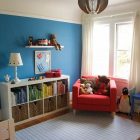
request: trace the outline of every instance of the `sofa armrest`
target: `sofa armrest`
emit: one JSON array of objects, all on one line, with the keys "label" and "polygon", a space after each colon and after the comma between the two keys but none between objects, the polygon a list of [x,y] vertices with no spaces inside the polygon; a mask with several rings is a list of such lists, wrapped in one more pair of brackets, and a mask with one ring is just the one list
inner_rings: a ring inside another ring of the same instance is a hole
[{"label": "sofa armrest", "polygon": [[72,91],[72,108],[76,108],[77,104],[77,98],[79,95],[80,81],[79,79],[78,79],[73,86]]},{"label": "sofa armrest", "polygon": [[117,94],[117,90],[115,80],[110,80],[110,97],[111,107],[111,111],[114,112],[116,111],[116,104],[117,106],[116,102]]}]

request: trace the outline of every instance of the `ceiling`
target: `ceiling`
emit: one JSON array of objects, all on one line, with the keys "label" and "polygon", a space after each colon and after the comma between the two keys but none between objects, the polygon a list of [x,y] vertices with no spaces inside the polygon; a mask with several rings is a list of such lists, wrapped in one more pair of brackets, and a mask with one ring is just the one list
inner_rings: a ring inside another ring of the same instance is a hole
[{"label": "ceiling", "polygon": [[[72,22],[81,23],[81,15],[82,11],[79,7],[78,4],[78,0],[11,0],[13,1],[7,0],[0,0],[0,13],[23,16],[35,17],[44,18],[55,20],[65,21]],[[112,11],[116,11],[119,10],[119,12],[129,10],[129,11],[132,10],[139,9],[140,5],[140,0],[108,0],[109,2],[108,6],[107,7],[102,13],[106,13],[107,11],[110,13],[112,13]]]},{"label": "ceiling", "polygon": [[113,5],[125,3],[137,1],[140,1],[138,0],[109,0],[109,5]]}]

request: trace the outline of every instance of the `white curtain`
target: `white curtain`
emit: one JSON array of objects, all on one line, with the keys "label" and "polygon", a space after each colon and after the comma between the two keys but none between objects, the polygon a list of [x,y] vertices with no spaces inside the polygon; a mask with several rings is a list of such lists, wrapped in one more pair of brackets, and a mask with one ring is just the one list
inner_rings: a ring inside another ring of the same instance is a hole
[{"label": "white curtain", "polygon": [[94,19],[92,15],[87,15],[83,14],[82,17],[82,46],[83,44],[82,49],[82,64],[81,75],[92,75],[93,73],[93,67],[92,69],[93,63],[93,31]]},{"label": "white curtain", "polygon": [[136,91],[139,92],[140,92],[140,16],[137,14],[136,14],[134,22],[134,28],[133,39],[133,43],[131,55],[131,62],[130,69],[129,84],[129,88],[131,88],[136,87]]}]

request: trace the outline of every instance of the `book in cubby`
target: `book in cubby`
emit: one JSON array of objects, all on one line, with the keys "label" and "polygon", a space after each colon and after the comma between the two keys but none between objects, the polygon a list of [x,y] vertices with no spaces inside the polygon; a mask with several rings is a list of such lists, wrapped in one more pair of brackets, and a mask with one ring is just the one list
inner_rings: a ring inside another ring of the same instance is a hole
[{"label": "book in cubby", "polygon": [[44,98],[51,97],[52,96],[56,96],[57,94],[57,87],[56,82],[45,82],[47,83],[43,83],[43,92]]},{"label": "book in cubby", "polygon": [[11,91],[11,106],[14,106],[18,104],[26,103],[27,101],[27,91],[26,87],[22,86],[24,87],[20,87],[12,88]]},{"label": "book in cubby", "polygon": [[32,85],[29,85],[29,101],[33,101],[36,100],[44,98],[43,97],[43,92],[42,85],[40,84],[36,84]]},{"label": "book in cubby", "polygon": [[68,81],[66,79],[62,79],[62,80],[57,81],[57,94],[60,95],[64,94],[68,92]]}]

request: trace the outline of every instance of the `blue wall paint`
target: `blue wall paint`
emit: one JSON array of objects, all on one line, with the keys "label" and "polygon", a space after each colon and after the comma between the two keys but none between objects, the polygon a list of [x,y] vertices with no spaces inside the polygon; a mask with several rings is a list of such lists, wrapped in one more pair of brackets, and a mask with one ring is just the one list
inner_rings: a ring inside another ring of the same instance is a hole
[{"label": "blue wall paint", "polygon": [[34,51],[37,50],[47,50],[45,49],[31,49],[25,48],[29,36],[33,36],[35,40],[36,39],[48,37],[48,35],[52,33],[56,34],[56,35],[58,42],[64,46],[64,49],[61,51],[57,51],[54,49],[48,49],[52,51],[51,52],[52,57],[51,60],[51,66],[53,69],[57,68],[61,68],[64,75],[65,74],[70,75],[70,89],[72,89],[72,86],[76,79],[79,78],[80,74],[81,66],[81,53],[82,49],[81,42],[81,34],[82,30],[80,24],[77,24],[62,22],[55,21],[43,19],[32,18],[16,16],[6,15],[0,14],[0,81],[4,81],[4,75],[7,74],[11,75],[11,78],[15,77],[14,76],[14,68],[9,66],[8,67],[9,57],[11,52],[20,52],[23,62],[23,66],[18,67],[18,74],[19,78],[26,78],[30,77],[35,76],[34,69]]}]

